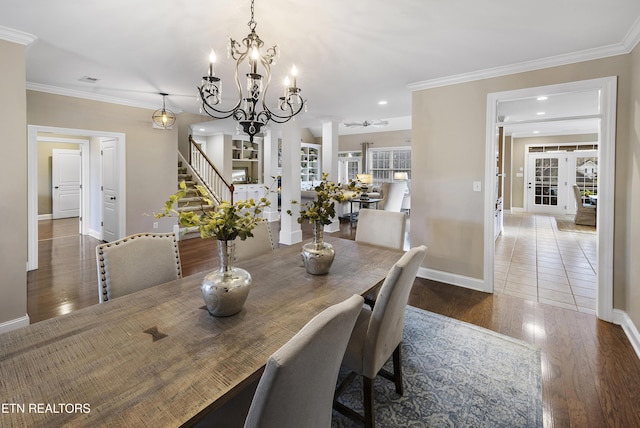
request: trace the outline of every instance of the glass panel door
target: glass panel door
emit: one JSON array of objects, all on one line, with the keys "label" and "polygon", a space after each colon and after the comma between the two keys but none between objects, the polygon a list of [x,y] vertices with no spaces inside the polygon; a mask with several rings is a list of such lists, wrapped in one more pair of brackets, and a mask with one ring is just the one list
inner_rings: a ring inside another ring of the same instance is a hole
[{"label": "glass panel door", "polygon": [[527,184],[528,200],[528,211],[531,212],[555,214],[564,214],[566,210],[566,156],[560,156],[559,154],[539,153],[541,154],[529,154],[528,171],[529,179]]}]

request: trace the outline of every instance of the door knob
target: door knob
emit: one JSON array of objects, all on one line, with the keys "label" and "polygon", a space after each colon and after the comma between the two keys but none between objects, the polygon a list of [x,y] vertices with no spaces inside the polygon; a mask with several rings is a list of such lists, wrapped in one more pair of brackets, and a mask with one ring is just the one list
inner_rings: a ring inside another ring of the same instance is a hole
[{"label": "door knob", "polygon": [[110,197],[110,200],[116,200],[116,198],[117,197],[114,196]]}]

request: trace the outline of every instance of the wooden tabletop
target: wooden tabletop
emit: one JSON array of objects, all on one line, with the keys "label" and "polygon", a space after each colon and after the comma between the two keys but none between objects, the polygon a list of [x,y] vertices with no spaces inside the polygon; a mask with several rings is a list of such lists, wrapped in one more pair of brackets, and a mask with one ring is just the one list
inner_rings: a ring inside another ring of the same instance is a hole
[{"label": "wooden tabletop", "polygon": [[208,314],[199,287],[205,273],[197,274],[0,335],[0,427],[75,426],[179,426],[192,424],[235,394],[245,385],[259,377],[269,356],[292,337],[301,327],[322,310],[355,294],[364,294],[380,282],[402,252],[363,244],[348,240],[326,237],[336,250],[336,258],[329,274],[317,276],[307,274],[299,254],[301,244],[281,248],[270,254],[239,264],[253,275],[253,284],[244,308],[239,314],[225,318],[216,318]]}]

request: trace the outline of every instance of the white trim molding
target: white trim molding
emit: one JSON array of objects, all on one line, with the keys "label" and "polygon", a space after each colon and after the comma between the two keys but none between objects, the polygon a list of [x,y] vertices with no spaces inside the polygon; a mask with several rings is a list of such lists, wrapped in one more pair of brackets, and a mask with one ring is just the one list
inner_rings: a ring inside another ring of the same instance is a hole
[{"label": "white trim molding", "polygon": [[417,276],[426,279],[470,289],[477,291],[485,291],[483,280],[446,272],[420,267]]},{"label": "white trim molding", "polygon": [[621,42],[605,46],[570,53],[498,67],[481,70],[411,83],[407,85],[408,90],[415,91],[463,83],[542,69],[610,57],[620,55],[629,54],[640,41],[640,17],[638,17]]},{"label": "white trim molding", "polygon": [[0,25],[0,39],[24,45],[28,45],[37,39],[37,37],[29,33],[24,32],[6,27]]},{"label": "white trim molding", "polygon": [[4,322],[0,324],[0,334],[14,330],[20,328],[30,325],[30,319],[27,313],[25,316]]},{"label": "white trim molding", "polygon": [[613,323],[620,325],[631,343],[631,344],[635,351],[636,355],[640,358],[640,333],[635,325],[627,313],[621,310],[615,309],[613,312]]}]

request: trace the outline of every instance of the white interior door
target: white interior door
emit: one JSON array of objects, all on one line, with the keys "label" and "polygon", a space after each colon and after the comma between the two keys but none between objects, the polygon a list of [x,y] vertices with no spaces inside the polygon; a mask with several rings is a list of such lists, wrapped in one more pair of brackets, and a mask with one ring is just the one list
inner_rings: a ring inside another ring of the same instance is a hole
[{"label": "white interior door", "polygon": [[526,189],[527,199],[527,211],[534,213],[542,213],[556,215],[561,215],[566,214],[567,206],[567,162],[566,155],[549,153],[529,153],[527,156],[527,164],[528,176]]},{"label": "white interior door", "polygon": [[52,218],[56,219],[74,217],[78,217],[80,213],[81,187],[81,151],[68,149],[52,149]]},{"label": "white interior door", "polygon": [[355,180],[357,174],[361,172],[362,157],[343,157],[338,159],[338,183],[348,183],[350,179]]},{"label": "white interior door", "polygon": [[102,210],[102,239],[106,242],[110,242],[118,239],[118,232],[119,228],[118,221],[119,216],[118,185],[118,178],[116,148],[116,139],[110,139],[101,141],[101,180]]}]

